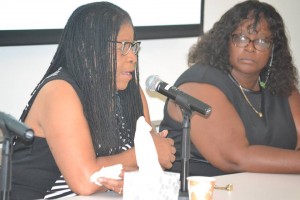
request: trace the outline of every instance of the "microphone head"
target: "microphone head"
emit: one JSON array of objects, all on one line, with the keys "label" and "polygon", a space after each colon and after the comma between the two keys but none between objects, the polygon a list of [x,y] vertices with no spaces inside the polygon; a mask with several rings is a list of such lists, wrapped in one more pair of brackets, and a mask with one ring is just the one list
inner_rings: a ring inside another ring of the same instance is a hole
[{"label": "microphone head", "polygon": [[158,75],[152,75],[148,77],[146,81],[146,89],[152,91],[156,91],[156,89],[158,85],[161,81],[161,80]]}]

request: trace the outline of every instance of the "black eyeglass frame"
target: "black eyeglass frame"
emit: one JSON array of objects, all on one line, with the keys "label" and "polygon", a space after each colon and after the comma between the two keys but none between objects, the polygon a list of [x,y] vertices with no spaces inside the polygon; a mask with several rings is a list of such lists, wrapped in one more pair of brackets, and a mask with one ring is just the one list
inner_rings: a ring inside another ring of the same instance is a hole
[{"label": "black eyeglass frame", "polygon": [[[272,40],[268,39],[262,39],[260,38],[252,40],[248,37],[242,34],[232,34],[231,36],[231,40],[234,45],[234,46],[243,48],[247,47],[250,43],[253,43],[254,48],[259,51],[263,52],[269,49],[273,46],[273,44]],[[248,40],[244,40],[249,42],[246,43],[244,44],[237,44],[234,39],[236,38],[240,38],[242,37]],[[259,44],[264,44],[269,46],[264,47]],[[264,41],[261,43],[257,43],[261,41]]]},{"label": "black eyeglass frame", "polygon": [[[122,44],[121,51],[122,55],[124,55],[124,56],[128,54],[131,49],[135,55],[137,55],[140,49],[141,41],[135,41],[131,42],[125,41],[108,41],[110,42]],[[128,50],[125,51],[125,45],[128,44],[130,45],[128,49]]]}]

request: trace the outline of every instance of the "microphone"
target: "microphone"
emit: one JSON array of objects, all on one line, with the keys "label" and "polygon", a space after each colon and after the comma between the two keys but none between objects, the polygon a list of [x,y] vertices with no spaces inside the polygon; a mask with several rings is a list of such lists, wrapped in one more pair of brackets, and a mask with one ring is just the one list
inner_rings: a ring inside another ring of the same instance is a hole
[{"label": "microphone", "polygon": [[[5,128],[16,135],[18,137],[22,139],[26,142],[30,142],[33,140],[34,134],[33,130],[29,128],[23,123],[17,120],[12,116],[3,112],[0,112],[0,122],[3,121]],[[3,124],[1,123],[0,123],[1,126]]]},{"label": "microphone", "polygon": [[181,91],[175,87],[169,85],[165,82],[160,79],[157,75],[152,75],[147,78],[146,83],[146,89],[150,90],[151,91],[156,91],[166,96],[171,99],[175,100],[176,103],[181,106],[187,107],[191,110],[196,111],[205,116],[208,116],[211,112],[211,107],[205,103]]}]

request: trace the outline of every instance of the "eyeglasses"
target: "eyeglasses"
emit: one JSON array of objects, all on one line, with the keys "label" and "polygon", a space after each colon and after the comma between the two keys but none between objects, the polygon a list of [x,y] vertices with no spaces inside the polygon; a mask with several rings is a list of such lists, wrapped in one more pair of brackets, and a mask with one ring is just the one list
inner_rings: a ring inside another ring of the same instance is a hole
[{"label": "eyeglasses", "polygon": [[252,42],[254,46],[255,49],[259,51],[265,51],[271,47],[272,46],[272,42],[265,39],[258,39],[252,40],[246,36],[244,35],[236,34],[232,34],[232,40],[233,44],[237,47],[246,47]]},{"label": "eyeglasses", "polygon": [[121,48],[120,48],[122,55],[127,55],[131,49],[135,55],[137,55],[140,49],[140,46],[141,42],[139,41],[129,42],[125,41],[121,42],[117,41],[108,41],[110,42],[122,44]]}]

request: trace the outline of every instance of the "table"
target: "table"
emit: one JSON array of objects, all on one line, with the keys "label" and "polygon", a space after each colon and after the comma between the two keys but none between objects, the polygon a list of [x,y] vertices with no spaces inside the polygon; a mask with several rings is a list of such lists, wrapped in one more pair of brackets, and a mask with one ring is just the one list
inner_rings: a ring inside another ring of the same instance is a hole
[{"label": "table", "polygon": [[231,192],[216,190],[214,192],[214,200],[300,200],[300,175],[284,174],[274,174],[252,173],[239,173],[237,174],[218,176],[216,177],[217,185],[224,186],[229,183],[233,183],[233,191]]},{"label": "table", "polygon": [[[216,176],[216,184],[219,186],[224,186],[230,183],[234,184],[233,185],[233,191],[214,190],[214,200],[300,200],[300,175],[288,174],[275,174],[253,173],[239,173],[233,174],[220,176]],[[75,200],[122,200],[122,196],[117,194],[113,192],[108,192],[104,193],[97,193],[93,195],[89,196],[80,196],[69,198]]]}]

